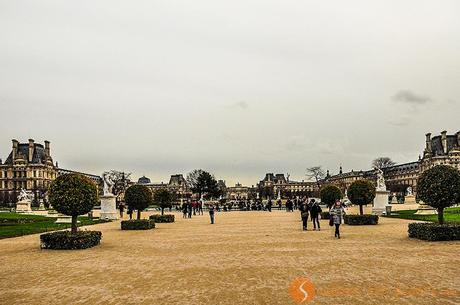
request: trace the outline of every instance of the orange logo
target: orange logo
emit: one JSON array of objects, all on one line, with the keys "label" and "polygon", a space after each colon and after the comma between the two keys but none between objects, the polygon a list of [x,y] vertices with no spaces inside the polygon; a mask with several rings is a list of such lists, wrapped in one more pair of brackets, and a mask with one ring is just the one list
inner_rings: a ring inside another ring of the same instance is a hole
[{"label": "orange logo", "polygon": [[294,302],[298,304],[306,304],[310,302],[314,299],[315,295],[315,287],[311,281],[307,278],[303,277],[299,277],[292,281],[289,287],[289,293]]}]

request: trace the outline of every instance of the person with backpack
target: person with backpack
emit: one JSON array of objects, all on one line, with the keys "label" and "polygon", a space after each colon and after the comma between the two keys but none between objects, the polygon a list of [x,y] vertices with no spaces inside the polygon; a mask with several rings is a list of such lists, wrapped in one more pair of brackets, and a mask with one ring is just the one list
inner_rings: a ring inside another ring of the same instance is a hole
[{"label": "person with backpack", "polygon": [[314,230],[315,231],[317,227],[319,232],[320,231],[320,227],[319,216],[322,211],[321,207],[319,205],[314,199],[311,200],[310,215],[313,222]]},{"label": "person with backpack", "polygon": [[309,209],[307,204],[303,203],[302,203],[299,209],[300,210],[302,223],[303,229],[305,231],[307,231],[308,218],[309,214]]}]

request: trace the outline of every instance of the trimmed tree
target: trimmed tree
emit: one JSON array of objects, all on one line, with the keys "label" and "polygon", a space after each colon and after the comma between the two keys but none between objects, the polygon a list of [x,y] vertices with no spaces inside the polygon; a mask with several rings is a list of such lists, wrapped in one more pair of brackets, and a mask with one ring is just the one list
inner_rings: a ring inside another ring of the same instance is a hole
[{"label": "trimmed tree", "polygon": [[444,209],[460,202],[460,172],[456,169],[450,166],[444,165],[438,165],[422,173],[418,179],[417,186],[417,198],[436,209],[438,213],[438,220],[439,224],[444,224]]},{"label": "trimmed tree", "polygon": [[133,210],[137,210],[137,219],[140,220],[141,215],[141,211],[145,210],[152,202],[152,193],[149,188],[143,185],[133,185],[128,188],[125,193],[125,201],[128,206]]},{"label": "trimmed tree", "polygon": [[66,174],[60,176],[54,180],[50,186],[48,195],[50,203],[54,208],[58,212],[72,217],[71,232],[74,235],[77,231],[77,217],[80,215],[85,214],[91,211],[94,205],[98,203],[97,186],[87,177],[77,174]]},{"label": "trimmed tree", "polygon": [[367,205],[373,201],[375,197],[375,186],[370,182],[366,180],[357,180],[352,183],[349,187],[347,193],[348,198],[354,205],[359,205],[360,215],[363,215],[363,205]]},{"label": "trimmed tree", "polygon": [[341,190],[336,186],[331,184],[330,184],[323,186],[320,191],[320,194],[321,202],[325,203],[329,207],[330,207],[338,200],[342,199],[343,197]]},{"label": "trimmed tree", "polygon": [[158,190],[154,192],[153,199],[154,203],[158,204],[161,209],[161,215],[164,215],[164,209],[172,207],[172,201],[173,197],[171,192],[164,188]]}]

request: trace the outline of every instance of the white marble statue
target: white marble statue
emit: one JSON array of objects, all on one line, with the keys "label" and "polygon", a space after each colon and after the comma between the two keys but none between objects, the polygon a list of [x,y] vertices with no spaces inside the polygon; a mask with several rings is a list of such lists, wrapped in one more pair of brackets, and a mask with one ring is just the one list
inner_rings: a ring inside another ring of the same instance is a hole
[{"label": "white marble statue", "polygon": [[406,191],[406,196],[413,196],[413,190],[411,186],[409,186]]},{"label": "white marble statue", "polygon": [[375,169],[377,173],[377,185],[376,190],[379,191],[385,191],[387,190],[386,187],[384,176],[382,169],[376,167]]},{"label": "white marble statue", "polygon": [[104,183],[104,189],[103,187],[104,196],[113,196],[113,187],[115,183],[113,180],[112,173],[110,172],[104,172],[102,175],[102,176]]},{"label": "white marble statue", "polygon": [[20,193],[17,198],[19,199],[17,200],[21,202],[30,201],[28,202],[32,201],[33,197],[33,194],[31,192],[24,189],[21,189]]}]

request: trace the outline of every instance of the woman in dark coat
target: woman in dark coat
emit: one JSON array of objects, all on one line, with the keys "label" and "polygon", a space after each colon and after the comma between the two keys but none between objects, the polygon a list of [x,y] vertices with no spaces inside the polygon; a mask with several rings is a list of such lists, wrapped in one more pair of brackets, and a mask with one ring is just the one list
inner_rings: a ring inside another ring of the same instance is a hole
[{"label": "woman in dark coat", "polygon": [[337,200],[334,206],[331,208],[330,213],[333,223],[335,227],[335,237],[339,239],[340,239],[340,225],[342,222],[345,212],[341,202]]}]

